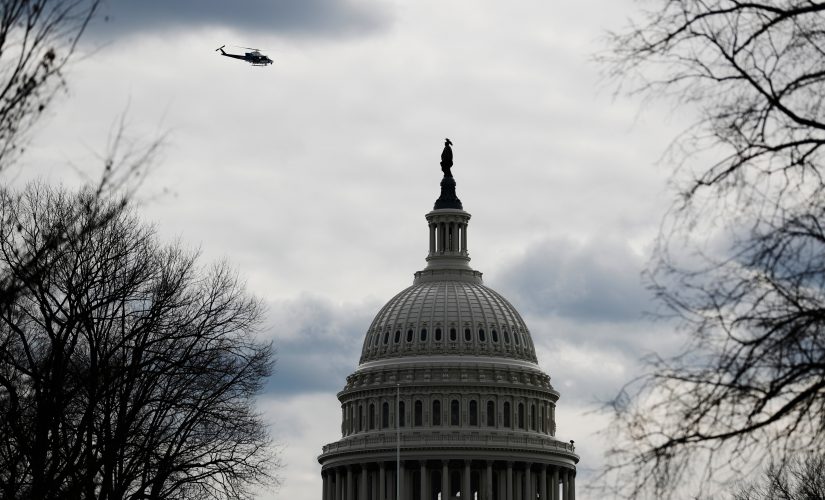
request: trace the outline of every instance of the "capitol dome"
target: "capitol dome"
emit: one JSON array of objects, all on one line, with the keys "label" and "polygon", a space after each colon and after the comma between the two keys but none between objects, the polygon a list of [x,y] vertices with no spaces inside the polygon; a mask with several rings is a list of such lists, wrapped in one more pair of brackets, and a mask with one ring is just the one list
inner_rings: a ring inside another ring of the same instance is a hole
[{"label": "capitol dome", "polygon": [[361,367],[374,366],[376,361],[404,357],[461,355],[466,356],[487,356],[516,359],[536,363],[536,357],[528,329],[518,312],[504,297],[479,282],[459,280],[440,279],[415,284],[396,295],[379,311],[366,334],[360,359]]},{"label": "capitol dome", "polygon": [[572,443],[556,439],[555,407],[560,396],[539,366],[529,329],[513,305],[482,282],[482,274],[469,266],[468,231],[469,216],[455,192],[455,182],[450,172],[452,155],[449,143],[445,147],[449,162],[434,209],[426,214],[430,244],[424,269],[415,273],[413,284],[389,300],[378,312],[365,334],[360,361],[338,396],[342,409],[341,440],[325,445],[318,459],[322,466],[323,500],[444,500],[473,498],[480,500],[574,500],[577,456]]}]

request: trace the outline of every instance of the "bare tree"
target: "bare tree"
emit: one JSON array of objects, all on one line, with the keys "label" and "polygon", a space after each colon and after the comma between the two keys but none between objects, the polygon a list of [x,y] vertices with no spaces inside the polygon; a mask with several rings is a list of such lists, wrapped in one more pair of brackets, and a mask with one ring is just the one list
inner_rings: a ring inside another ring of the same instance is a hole
[{"label": "bare tree", "polygon": [[733,500],[825,500],[825,457],[812,455],[802,459],[796,458],[781,466],[772,464],[766,470],[763,477],[749,484],[740,485],[733,494]]},{"label": "bare tree", "polygon": [[664,222],[656,254],[646,277],[665,308],[662,313],[675,318],[687,336],[686,347],[675,357],[650,359],[648,373],[631,383],[613,403],[615,443],[608,460],[606,483],[627,496],[685,496],[686,484],[704,494],[771,461],[781,465],[800,452],[822,453],[825,443],[825,334],[825,196],[822,174],[822,147],[825,142],[825,3],[809,0],[746,2],[731,0],[654,0],[638,21],[623,32],[611,35],[611,51],[603,56],[610,74],[632,93],[672,98],[697,114],[699,120],[670,147],[679,196]]},{"label": "bare tree", "polygon": [[0,170],[6,170],[13,160],[13,154],[21,152],[24,142],[21,137],[39,117],[49,103],[55,91],[65,84],[61,72],[75,51],[76,45],[98,7],[99,0],[1,0],[0,5]]},{"label": "bare tree", "polygon": [[[261,311],[259,303],[248,295],[225,263],[206,270],[197,267],[195,256],[177,246],[165,247],[116,201],[108,201],[89,190],[77,195],[35,184],[21,194],[0,192],[0,271],[17,277],[24,287],[0,314],[0,454],[0,496],[11,499],[36,498],[162,499],[247,498],[250,485],[270,482],[277,465],[265,427],[254,409],[254,399],[272,368],[272,345],[255,340]],[[48,245],[52,234],[67,232],[76,236],[59,245]],[[48,249],[33,267],[25,255],[44,247]],[[113,213],[101,225],[100,213]]]},{"label": "bare tree", "polygon": [[[57,91],[67,86],[62,72],[75,54],[78,42],[98,10],[100,0],[0,0],[0,173],[8,176],[27,143],[27,132],[41,117]],[[118,192],[125,195],[120,198],[124,207],[139,185],[160,147],[162,141],[157,139],[134,149],[129,148],[124,139],[125,128],[122,120],[115,127],[110,138],[109,149],[102,160],[99,177],[89,179],[88,184],[95,194],[102,197]],[[42,236],[43,247],[30,248],[26,260],[32,268],[50,246],[60,245],[77,235],[66,232]],[[0,275],[0,310],[13,298],[23,285],[9,275]],[[97,215],[101,225],[116,213],[111,210]]]}]

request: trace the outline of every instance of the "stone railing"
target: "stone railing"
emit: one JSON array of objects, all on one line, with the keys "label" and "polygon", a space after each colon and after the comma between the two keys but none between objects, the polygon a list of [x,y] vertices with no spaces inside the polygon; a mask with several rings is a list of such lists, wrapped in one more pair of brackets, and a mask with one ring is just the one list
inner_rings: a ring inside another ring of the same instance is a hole
[{"label": "stone railing", "polygon": [[[400,434],[400,443],[402,448],[413,448],[423,446],[465,447],[470,446],[519,449],[534,451],[538,450],[574,453],[575,449],[574,444],[559,441],[551,438],[499,433],[467,432],[458,431],[446,432],[413,432]],[[376,435],[354,436],[323,446],[323,454],[395,447],[397,443],[397,436],[393,431]]]}]

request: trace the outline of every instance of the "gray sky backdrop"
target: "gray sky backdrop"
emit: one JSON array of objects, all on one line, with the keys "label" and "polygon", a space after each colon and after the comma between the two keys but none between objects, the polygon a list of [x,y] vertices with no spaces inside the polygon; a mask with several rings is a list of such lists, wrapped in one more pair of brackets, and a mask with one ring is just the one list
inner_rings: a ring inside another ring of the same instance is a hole
[{"label": "gray sky backdrop", "polygon": [[[453,140],[459,197],[473,217],[468,234],[473,267],[485,273],[485,282],[511,300],[525,317],[538,350],[540,363],[562,395],[557,412],[560,439],[575,439],[582,458],[580,484],[601,463],[605,440],[596,435],[607,419],[593,410],[638,371],[639,359],[650,351],[672,349],[678,342],[666,324],[648,322],[641,314],[654,307],[639,278],[669,199],[666,168],[655,165],[668,144],[687,122],[664,107],[614,97],[591,60],[606,29],[621,28],[636,5],[628,0],[461,0],[147,1],[107,0],[67,74],[70,90],[56,101],[45,121],[34,132],[16,182],[36,177],[73,183],[81,179],[67,164],[93,175],[114,123],[125,113],[128,139],[139,145],[166,132],[164,154],[141,190],[141,212],[164,236],[201,249],[205,262],[227,257],[269,307],[265,336],[276,339],[278,370],[259,402],[283,451],[282,486],[259,499],[317,500],[321,486],[317,460],[322,445],[339,437],[340,411],[335,395],[357,364],[364,332],[382,304],[411,283],[413,272],[424,267],[427,244],[425,215],[438,195],[439,163],[444,136]],[[213,52],[222,44],[257,46],[276,61],[271,67],[256,68]]]}]

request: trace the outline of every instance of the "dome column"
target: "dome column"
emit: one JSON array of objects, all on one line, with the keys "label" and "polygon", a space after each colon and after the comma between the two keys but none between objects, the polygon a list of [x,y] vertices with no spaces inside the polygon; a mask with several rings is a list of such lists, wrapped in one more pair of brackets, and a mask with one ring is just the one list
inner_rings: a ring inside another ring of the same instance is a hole
[{"label": "dome column", "polygon": [[570,500],[575,500],[575,478],[576,474],[575,470],[572,470],[568,472],[569,476],[570,496]]},{"label": "dome column", "polygon": [[342,480],[341,482],[342,477],[341,473],[340,468],[336,468],[335,471],[334,494],[334,500],[342,500]]},{"label": "dome column", "polygon": [[506,481],[506,500],[514,500],[514,492],[513,469],[513,462],[507,462]]},{"label": "dome column", "polygon": [[368,470],[365,463],[361,468],[360,476],[360,482],[358,494],[359,500],[368,500]]},{"label": "dome column", "polygon": [[525,468],[523,481],[524,495],[526,499],[531,499],[536,497],[533,493],[533,480],[531,472],[531,465],[529,462],[525,464]]},{"label": "dome column", "polygon": [[569,474],[567,470],[562,471],[562,482],[563,496],[563,500],[573,500],[570,495],[570,485]]},{"label": "dome column", "polygon": [[484,500],[493,500],[493,465],[492,461],[487,461],[486,466],[485,491]]},{"label": "dome column", "polygon": [[427,476],[427,470],[426,461],[422,460],[420,464],[420,500],[429,500],[429,494],[427,486],[428,485]]},{"label": "dome column", "polygon": [[547,496],[547,465],[542,463],[541,467],[540,478],[540,482],[539,489],[540,487],[539,496],[540,500],[549,500]]},{"label": "dome column", "polygon": [[387,492],[386,483],[386,467],[383,461],[379,465],[379,489],[378,500],[384,500],[386,497],[386,490]]},{"label": "dome column", "polygon": [[496,500],[506,500],[506,471],[500,466],[495,468],[495,472],[497,480],[496,496]]},{"label": "dome column", "polygon": [[450,496],[450,487],[449,466],[448,461],[444,460],[442,463],[441,486],[441,496],[442,500],[447,500]]},{"label": "dome column", "polygon": [[412,500],[408,494],[406,489],[407,485],[406,476],[406,471],[405,466],[403,460],[399,465],[398,477],[396,478],[398,491],[400,492],[400,500]]},{"label": "dome column", "polygon": [[465,498],[470,498],[472,494],[471,489],[471,464],[469,460],[465,460],[464,465],[462,477],[462,482],[461,495],[462,499]]},{"label": "dome column", "polygon": [[354,493],[354,488],[353,471],[352,466],[347,466],[346,481],[346,500],[355,500]]}]

